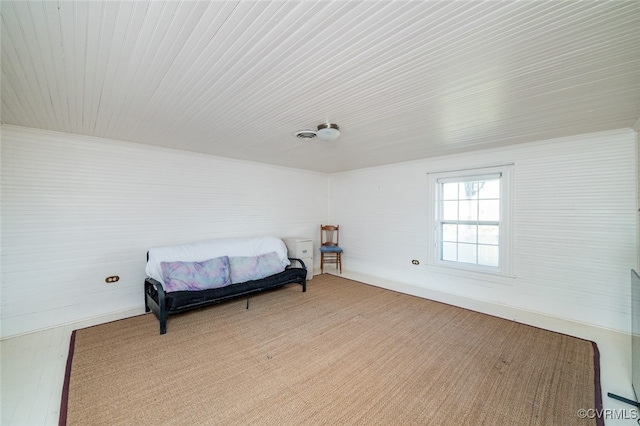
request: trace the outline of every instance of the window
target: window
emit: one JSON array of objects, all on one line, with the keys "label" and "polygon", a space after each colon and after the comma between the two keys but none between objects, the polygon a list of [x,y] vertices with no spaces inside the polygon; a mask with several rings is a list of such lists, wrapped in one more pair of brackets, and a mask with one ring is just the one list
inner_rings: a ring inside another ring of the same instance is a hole
[{"label": "window", "polygon": [[507,275],[511,274],[511,180],[511,165],[491,168],[431,174],[430,178],[431,186],[435,194],[435,208],[433,214],[433,231],[431,236],[433,243],[432,264],[459,269]]}]

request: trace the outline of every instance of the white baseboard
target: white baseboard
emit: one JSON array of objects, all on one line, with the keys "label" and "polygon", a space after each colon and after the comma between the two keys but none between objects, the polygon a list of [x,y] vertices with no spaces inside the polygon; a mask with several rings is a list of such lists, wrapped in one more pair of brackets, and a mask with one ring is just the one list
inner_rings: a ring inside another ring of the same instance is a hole
[{"label": "white baseboard", "polygon": [[72,330],[84,328],[130,317],[140,315],[145,313],[144,307],[140,307],[111,313],[110,314],[93,317],[77,321],[59,324],[53,326],[31,331],[2,337],[1,341],[13,338],[27,335],[61,327],[66,327]]},{"label": "white baseboard", "polygon": [[[445,303],[483,313],[541,328],[597,342],[605,335],[622,342],[630,341],[630,335],[616,330],[601,327],[535,312],[447,293],[356,272],[344,270],[342,274],[330,270],[324,272],[326,273],[358,281],[367,284],[439,302]],[[20,334],[5,336],[1,340],[7,339],[59,327],[68,327],[72,329],[83,328],[138,315],[145,314],[144,307],[140,307],[111,313],[106,315],[98,316]],[[320,275],[319,270],[314,271],[314,277]]]}]

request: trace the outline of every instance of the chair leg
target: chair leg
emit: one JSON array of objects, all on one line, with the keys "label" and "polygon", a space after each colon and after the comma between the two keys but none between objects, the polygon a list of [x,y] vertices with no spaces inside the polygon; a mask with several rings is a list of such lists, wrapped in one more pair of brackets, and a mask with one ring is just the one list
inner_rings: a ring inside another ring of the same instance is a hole
[{"label": "chair leg", "polygon": [[[327,260],[330,263],[335,263],[335,267],[337,271],[338,269],[341,275],[342,273],[342,268],[341,253],[331,253]],[[321,265],[321,274],[325,273],[324,272],[325,254],[321,252],[321,257],[320,261]]]}]

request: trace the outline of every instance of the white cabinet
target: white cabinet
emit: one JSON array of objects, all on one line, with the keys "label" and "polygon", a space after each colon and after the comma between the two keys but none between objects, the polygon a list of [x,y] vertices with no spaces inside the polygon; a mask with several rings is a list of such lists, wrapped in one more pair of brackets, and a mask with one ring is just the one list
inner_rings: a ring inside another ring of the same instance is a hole
[{"label": "white cabinet", "polygon": [[307,279],[309,280],[313,278],[313,270],[314,266],[313,257],[313,241],[311,238],[303,237],[290,237],[288,238],[283,238],[288,250],[288,256],[294,258],[298,258],[302,260],[307,268]]}]

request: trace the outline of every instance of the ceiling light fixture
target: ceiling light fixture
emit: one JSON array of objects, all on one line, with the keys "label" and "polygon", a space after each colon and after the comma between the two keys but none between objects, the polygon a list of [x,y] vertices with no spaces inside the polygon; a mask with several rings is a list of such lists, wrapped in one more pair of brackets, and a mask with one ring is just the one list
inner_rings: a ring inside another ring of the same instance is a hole
[{"label": "ceiling light fixture", "polygon": [[317,136],[321,139],[327,141],[332,141],[337,139],[340,135],[339,127],[337,124],[329,123],[324,123],[317,126]]}]

